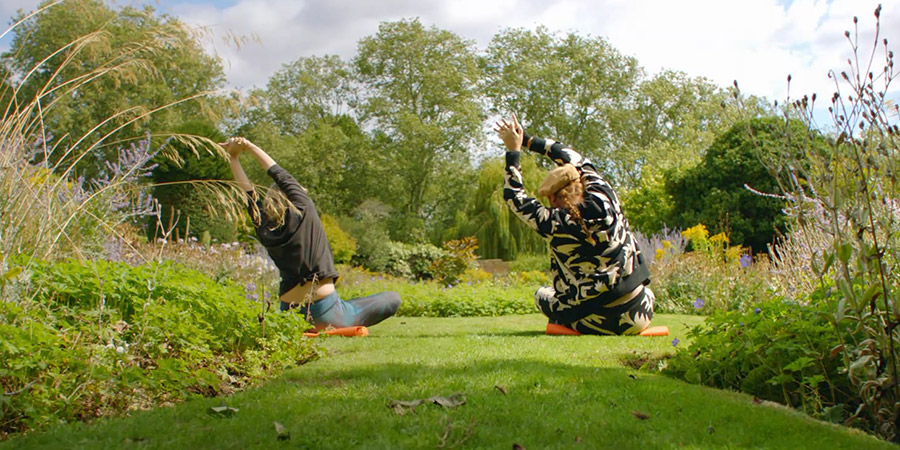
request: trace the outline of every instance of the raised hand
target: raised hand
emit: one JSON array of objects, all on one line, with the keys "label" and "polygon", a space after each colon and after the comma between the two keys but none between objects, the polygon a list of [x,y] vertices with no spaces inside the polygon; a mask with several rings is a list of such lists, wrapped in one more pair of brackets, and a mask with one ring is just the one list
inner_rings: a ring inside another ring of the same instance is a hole
[{"label": "raised hand", "polygon": [[250,141],[245,138],[241,137],[231,137],[224,142],[220,144],[232,158],[236,158],[240,153],[249,149],[251,145]]},{"label": "raised hand", "polygon": [[498,135],[509,151],[517,151],[521,149],[523,140],[524,131],[519,123],[515,114],[514,113],[509,121],[505,118],[495,123],[494,131],[498,133]]}]

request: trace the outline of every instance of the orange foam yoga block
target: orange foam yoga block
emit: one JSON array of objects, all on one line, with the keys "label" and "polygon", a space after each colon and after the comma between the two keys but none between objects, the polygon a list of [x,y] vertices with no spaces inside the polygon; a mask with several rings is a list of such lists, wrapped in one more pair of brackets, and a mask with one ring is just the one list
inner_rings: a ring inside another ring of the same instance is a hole
[{"label": "orange foam yoga block", "polygon": [[666,326],[652,326],[654,327],[649,327],[640,333],[641,336],[669,336],[669,328]]},{"label": "orange foam yoga block", "polygon": [[[581,333],[576,330],[557,324],[548,323],[546,329],[546,334],[551,335],[581,335]],[[650,327],[638,334],[641,336],[646,336],[650,337],[655,336],[667,336],[669,333],[669,328],[666,326],[653,326],[655,327]]]},{"label": "orange foam yoga block", "polygon": [[562,325],[556,324],[548,323],[546,329],[546,334],[551,335],[581,335],[581,333],[575,330]]},{"label": "orange foam yoga block", "polygon": [[[363,326],[355,326],[351,327],[333,328],[324,330],[324,333],[328,335],[332,335],[350,337],[362,337],[370,335],[367,327]],[[302,336],[309,337],[317,337],[321,334],[318,332],[304,332]]]}]

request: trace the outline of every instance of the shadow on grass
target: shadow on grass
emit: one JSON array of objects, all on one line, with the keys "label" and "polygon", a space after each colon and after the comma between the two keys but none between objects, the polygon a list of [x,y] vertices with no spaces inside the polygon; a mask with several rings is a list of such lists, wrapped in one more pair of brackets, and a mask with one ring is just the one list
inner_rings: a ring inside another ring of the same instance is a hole
[{"label": "shadow on grass", "polygon": [[[292,371],[258,389],[243,392],[226,399],[198,399],[176,407],[136,413],[131,418],[105,420],[93,425],[75,424],[5,442],[2,448],[317,448],[510,448],[514,443],[529,448],[653,448],[687,447],[848,448],[893,448],[889,444],[811,420],[784,409],[753,404],[749,397],[686,384],[666,377],[620,368],[596,367],[584,362],[572,364],[525,358],[468,360],[451,363],[425,355],[416,363],[374,364],[350,360],[341,366],[312,364]],[[399,415],[387,406],[392,399],[406,401],[455,394],[464,393],[467,404],[454,408],[422,403],[413,414]],[[209,415],[209,408],[224,403],[239,410],[232,418]],[[273,422],[283,425],[291,438],[279,441]]]}]

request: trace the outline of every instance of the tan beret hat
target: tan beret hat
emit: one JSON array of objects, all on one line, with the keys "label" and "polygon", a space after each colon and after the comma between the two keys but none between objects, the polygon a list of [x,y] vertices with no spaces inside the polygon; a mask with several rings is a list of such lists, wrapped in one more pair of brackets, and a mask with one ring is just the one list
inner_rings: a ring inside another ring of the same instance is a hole
[{"label": "tan beret hat", "polygon": [[571,164],[565,164],[550,171],[537,191],[540,196],[548,197],[562,189],[580,177],[577,169]]}]

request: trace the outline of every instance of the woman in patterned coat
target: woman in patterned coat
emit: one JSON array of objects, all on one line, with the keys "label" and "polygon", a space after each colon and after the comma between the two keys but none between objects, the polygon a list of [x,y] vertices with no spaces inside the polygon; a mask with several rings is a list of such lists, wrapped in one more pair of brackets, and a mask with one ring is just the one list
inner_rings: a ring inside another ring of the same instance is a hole
[{"label": "woman in patterned coat", "polygon": [[[527,136],[514,114],[511,119],[497,122],[495,129],[507,148],[504,199],[517,216],[548,241],[551,255],[551,273],[553,286],[540,288],[535,295],[536,306],[552,323],[566,326],[584,334],[626,335],[639,333],[648,327],[653,314],[654,295],[648,286],[650,279],[649,267],[625,218],[617,197],[610,185],[600,176],[591,162],[571,148],[552,140]],[[550,172],[539,190],[539,195],[547,197],[552,205],[548,208],[525,193],[519,162],[522,145],[527,149],[550,158],[558,167]]]}]

